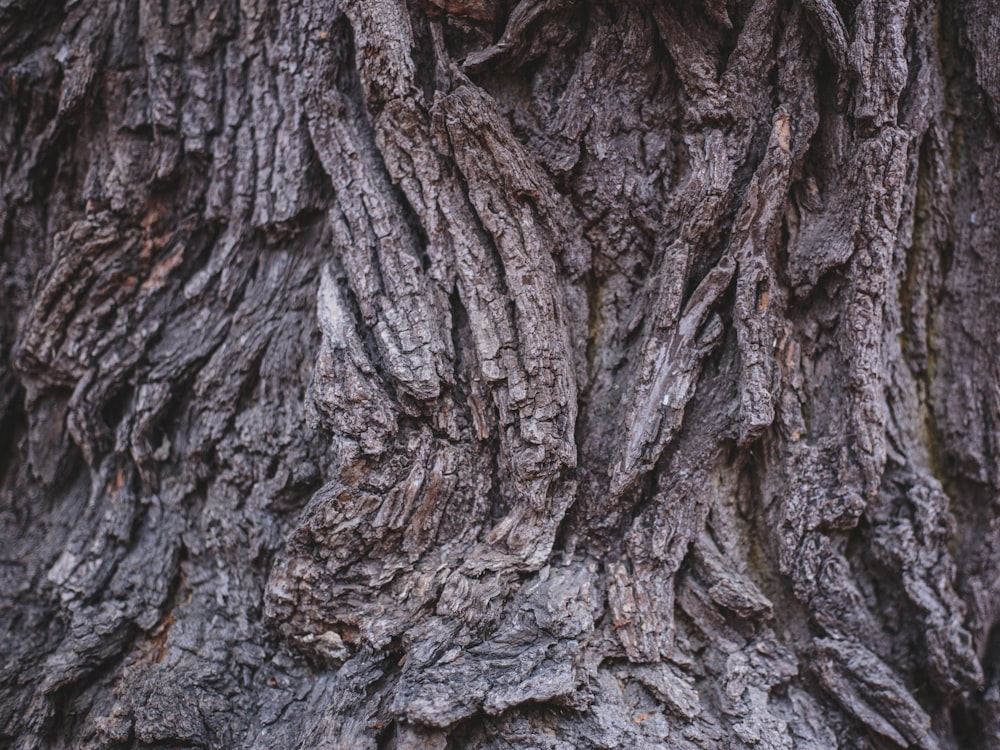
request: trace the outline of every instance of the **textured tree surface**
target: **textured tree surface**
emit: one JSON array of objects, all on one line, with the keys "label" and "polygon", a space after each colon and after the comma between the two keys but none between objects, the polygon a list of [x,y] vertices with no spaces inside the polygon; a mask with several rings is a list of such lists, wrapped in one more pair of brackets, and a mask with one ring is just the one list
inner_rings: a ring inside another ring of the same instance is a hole
[{"label": "textured tree surface", "polygon": [[0,746],[19,748],[457,749],[693,748],[1000,748],[1000,12],[985,0],[0,0]]}]

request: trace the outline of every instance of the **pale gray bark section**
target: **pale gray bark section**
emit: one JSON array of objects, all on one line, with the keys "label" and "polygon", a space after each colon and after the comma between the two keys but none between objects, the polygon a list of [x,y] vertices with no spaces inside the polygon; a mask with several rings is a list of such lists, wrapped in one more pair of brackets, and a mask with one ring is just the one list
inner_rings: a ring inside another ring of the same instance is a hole
[{"label": "pale gray bark section", "polygon": [[2,0],[0,25],[0,746],[19,748],[550,748],[998,748],[1000,737],[1000,20],[991,0],[688,0],[589,2],[582,0]]}]

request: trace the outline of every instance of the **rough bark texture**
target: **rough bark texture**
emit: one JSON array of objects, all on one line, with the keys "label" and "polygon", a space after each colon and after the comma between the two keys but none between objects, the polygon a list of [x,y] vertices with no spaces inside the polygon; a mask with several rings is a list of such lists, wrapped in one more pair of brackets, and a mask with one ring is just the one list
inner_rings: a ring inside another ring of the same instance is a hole
[{"label": "rough bark texture", "polygon": [[1000,14],[989,0],[99,0],[0,0],[0,745],[21,748],[548,748],[999,748],[1000,734]]}]

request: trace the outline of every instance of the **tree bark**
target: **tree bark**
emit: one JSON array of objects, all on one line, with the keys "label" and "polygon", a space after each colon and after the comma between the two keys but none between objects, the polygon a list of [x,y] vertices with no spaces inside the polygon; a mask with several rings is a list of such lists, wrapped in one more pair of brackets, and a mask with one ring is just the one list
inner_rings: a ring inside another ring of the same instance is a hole
[{"label": "tree bark", "polygon": [[0,4],[0,540],[0,745],[19,748],[548,748],[1000,748],[1000,17],[990,0],[198,0],[3,0]]}]

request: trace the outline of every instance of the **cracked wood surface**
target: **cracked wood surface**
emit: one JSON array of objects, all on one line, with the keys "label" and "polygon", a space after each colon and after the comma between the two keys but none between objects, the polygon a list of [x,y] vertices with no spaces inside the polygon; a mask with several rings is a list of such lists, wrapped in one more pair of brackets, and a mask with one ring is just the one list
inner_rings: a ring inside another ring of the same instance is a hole
[{"label": "cracked wood surface", "polygon": [[2,748],[331,748],[383,750],[641,748],[992,748],[1000,746],[1000,246],[1000,21],[989,0],[718,0],[647,2],[561,0],[6,0],[0,9],[0,740]]}]

